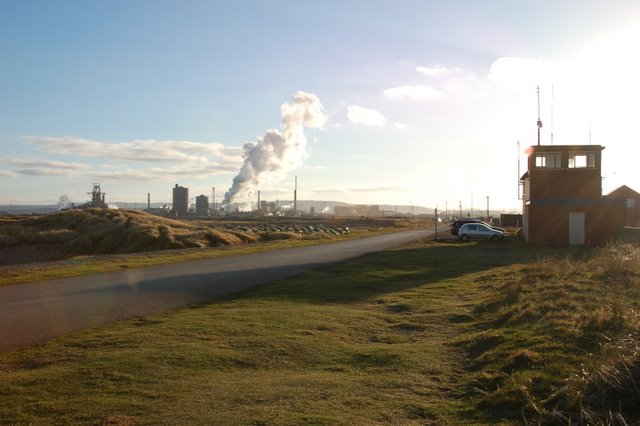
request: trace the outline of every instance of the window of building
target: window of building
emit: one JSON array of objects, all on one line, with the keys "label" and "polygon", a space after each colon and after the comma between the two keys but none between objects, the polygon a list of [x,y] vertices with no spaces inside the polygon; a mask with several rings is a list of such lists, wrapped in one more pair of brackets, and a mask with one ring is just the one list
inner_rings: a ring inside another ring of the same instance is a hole
[{"label": "window of building", "polygon": [[591,152],[587,153],[570,153],[568,159],[568,168],[595,168],[595,153]]},{"label": "window of building", "polygon": [[635,207],[635,199],[626,199],[626,204],[627,208],[632,209],[636,208]]},{"label": "window of building", "polygon": [[535,157],[535,168],[544,168],[557,169],[561,168],[561,153],[538,153]]}]

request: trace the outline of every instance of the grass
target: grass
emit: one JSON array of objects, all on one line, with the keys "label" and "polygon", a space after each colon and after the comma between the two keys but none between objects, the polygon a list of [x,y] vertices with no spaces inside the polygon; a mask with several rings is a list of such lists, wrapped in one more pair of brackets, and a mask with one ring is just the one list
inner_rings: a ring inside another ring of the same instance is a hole
[{"label": "grass", "polygon": [[101,327],[31,348],[0,355],[0,419],[9,424],[298,424],[574,424],[633,424],[638,422],[638,321],[640,254],[638,247],[621,245],[595,249],[534,249],[511,242],[468,244],[421,241],[226,297],[217,302]]},{"label": "grass", "polygon": [[637,424],[640,420],[640,393],[636,385],[640,376],[640,323],[637,312],[640,307],[640,247],[627,244],[575,251],[539,260],[531,265],[523,266],[511,277],[493,277],[480,285],[491,294],[474,308],[470,326],[471,334],[460,339],[457,343],[470,355],[471,371],[476,370],[474,388],[480,396],[474,407],[489,413],[488,420],[521,417],[540,424],[576,423],[597,424]]},{"label": "grass", "polygon": [[[352,232],[336,235],[324,232],[302,233],[278,231],[276,227],[300,228],[307,225],[317,225],[319,218],[281,218],[235,222],[227,220],[177,220],[160,217],[136,210],[119,210],[87,209],[66,211],[42,216],[12,216],[0,217],[0,286],[80,275],[91,274],[163,264],[319,244],[413,228],[431,226],[428,222],[416,220],[382,219],[324,219],[328,227],[350,227]],[[268,227],[276,230],[264,231],[248,229],[253,225],[263,228]]]}]

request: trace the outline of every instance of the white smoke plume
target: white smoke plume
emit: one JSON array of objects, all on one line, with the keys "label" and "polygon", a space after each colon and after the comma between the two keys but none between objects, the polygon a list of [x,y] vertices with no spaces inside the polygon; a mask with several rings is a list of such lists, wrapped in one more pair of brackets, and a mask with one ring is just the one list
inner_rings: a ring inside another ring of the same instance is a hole
[{"label": "white smoke plume", "polygon": [[281,106],[282,118],[282,133],[275,129],[269,129],[261,139],[244,144],[244,163],[236,177],[234,177],[232,186],[225,195],[225,204],[229,204],[239,199],[246,200],[251,198],[261,185],[282,179],[289,171],[301,165],[305,157],[307,141],[303,131],[304,127],[315,128],[322,128],[326,120],[324,109],[319,99],[316,95],[300,91],[293,96],[291,103],[286,103]]}]

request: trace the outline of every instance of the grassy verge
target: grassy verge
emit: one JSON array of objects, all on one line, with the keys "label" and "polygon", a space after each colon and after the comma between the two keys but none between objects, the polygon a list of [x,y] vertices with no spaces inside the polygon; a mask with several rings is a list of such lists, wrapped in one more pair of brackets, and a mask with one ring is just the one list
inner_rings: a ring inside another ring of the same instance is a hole
[{"label": "grassy verge", "polygon": [[[266,241],[255,243],[247,243],[216,247],[171,250],[115,255],[89,256],[79,256],[68,260],[53,262],[41,262],[24,265],[18,265],[0,266],[0,286],[17,284],[51,279],[108,272],[124,269],[132,269],[163,264],[208,259],[226,256],[245,254],[322,244],[395,232],[412,228],[385,227],[387,228],[356,229],[347,234],[343,234],[335,236],[321,235],[314,235],[301,238]],[[416,228],[423,225],[415,225]]]},{"label": "grassy verge", "polygon": [[463,319],[468,323],[468,334],[460,337],[457,344],[469,354],[469,371],[474,375],[470,391],[478,395],[474,407],[486,421],[528,419],[531,424],[640,424],[640,322],[640,246],[620,244],[596,249],[578,250],[543,258],[530,265],[519,267],[513,275],[489,274],[479,281],[479,290],[487,296],[475,306],[470,316]]},{"label": "grassy verge", "polygon": [[[230,296],[213,303],[91,330],[40,346],[0,355],[0,419],[12,424],[467,424],[561,423],[591,419],[598,424],[599,414],[622,408],[630,423],[637,420],[632,411],[640,401],[622,371],[638,372],[631,336],[639,330],[632,311],[638,308],[639,250],[632,247],[611,247],[603,251],[539,251],[512,243],[463,244],[422,241]],[[621,393],[625,387],[606,384],[627,383],[631,393]]]}]

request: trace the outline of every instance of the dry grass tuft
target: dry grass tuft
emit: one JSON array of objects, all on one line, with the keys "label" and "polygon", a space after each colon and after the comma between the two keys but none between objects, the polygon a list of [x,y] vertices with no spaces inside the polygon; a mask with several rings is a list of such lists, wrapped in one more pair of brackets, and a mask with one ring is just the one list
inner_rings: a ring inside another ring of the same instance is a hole
[{"label": "dry grass tuft", "polygon": [[640,424],[640,316],[634,311],[629,310],[626,314],[624,332],[619,334],[618,338],[610,339],[602,344],[599,356],[590,364],[582,366],[582,370],[567,380],[567,384],[555,398],[561,398],[565,400],[565,416],[575,419],[581,419],[581,423],[594,424],[617,425]]},{"label": "dry grass tuft", "polygon": [[257,233],[249,231],[245,232],[232,229],[219,229],[215,222],[198,221],[184,221],[161,217],[135,210],[88,209],[84,210],[70,210],[42,216],[12,216],[0,217],[0,263],[4,265],[53,260],[61,260],[81,256],[112,254],[123,254],[164,250],[224,246],[296,238],[296,234],[285,232],[269,232]]},{"label": "dry grass tuft", "polygon": [[497,292],[475,308],[476,318],[483,327],[482,336],[490,332],[494,339],[490,348],[483,344],[483,351],[473,351],[483,340],[464,344],[471,359],[471,368],[482,368],[475,383],[486,383],[486,377],[496,377],[497,384],[483,388],[476,407],[493,412],[497,416],[516,416],[538,424],[594,424],[617,425],[640,424],[640,299],[640,247],[630,244],[611,244],[602,248],[571,251],[567,254],[540,259],[530,265],[521,267],[521,275],[496,288]]},{"label": "dry grass tuft", "polygon": [[68,259],[89,256],[126,254],[167,250],[205,248],[287,240],[318,241],[333,240],[351,232],[350,227],[358,230],[352,236],[413,228],[426,226],[424,221],[388,218],[382,219],[357,218],[351,219],[316,218],[251,218],[228,220],[220,218],[178,220],[154,215],[139,210],[109,209],[66,210],[45,215],[19,216],[0,216],[0,266]]}]

